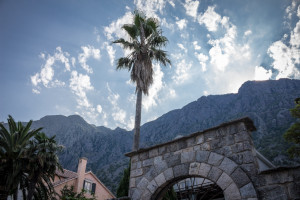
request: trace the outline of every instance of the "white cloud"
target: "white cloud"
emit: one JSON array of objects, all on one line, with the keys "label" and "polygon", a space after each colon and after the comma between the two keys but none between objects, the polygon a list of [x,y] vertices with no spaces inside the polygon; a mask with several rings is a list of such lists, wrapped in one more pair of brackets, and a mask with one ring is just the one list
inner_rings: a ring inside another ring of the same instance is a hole
[{"label": "white cloud", "polygon": [[[221,16],[214,11],[215,7],[216,6],[209,6],[207,10],[203,14],[201,13],[198,17],[198,21],[200,25],[204,24],[209,31],[213,32],[217,31],[218,27],[218,24],[222,21]],[[226,18],[224,18],[223,23],[225,23]]]},{"label": "white cloud", "polygon": [[149,90],[149,94],[144,96],[143,103],[142,101],[143,107],[147,112],[151,107],[157,106],[157,104],[159,100],[159,93],[162,89],[164,86],[164,84],[162,80],[164,75],[164,74],[161,70],[161,68],[159,64],[153,64],[154,75],[153,76],[153,83],[150,87]]},{"label": "white cloud", "polygon": [[166,1],[164,0],[134,0],[134,4],[136,5],[137,9],[142,11],[148,17],[154,17],[159,19],[159,18],[156,13],[158,10],[161,13],[163,13],[163,8],[165,7],[166,3]]},{"label": "white cloud", "polygon": [[72,66],[75,67],[76,62],[76,58],[72,57],[71,60]]},{"label": "white cloud", "polygon": [[294,47],[289,47],[281,41],[276,41],[269,47],[268,52],[269,56],[274,60],[272,64],[273,68],[277,70],[278,72],[278,76],[277,74],[276,79],[285,78],[300,78],[300,73],[298,69],[296,68],[295,64],[299,64],[300,59],[299,50]]},{"label": "white cloud", "polygon": [[174,9],[175,7],[175,2],[174,4],[173,0],[169,0],[168,2]]},{"label": "white cloud", "polygon": [[189,70],[191,69],[192,65],[191,63],[188,63],[184,60],[186,59],[182,59],[179,63],[176,64],[176,67],[175,74],[172,78],[176,84],[181,84],[185,82],[190,77]]},{"label": "white cloud", "polygon": [[92,67],[91,69],[89,65],[87,65],[87,59],[91,57],[98,60],[100,59],[100,50],[93,47],[93,46],[87,45],[89,46],[81,46],[81,48],[83,52],[78,55],[78,61],[81,65],[83,69],[84,69],[89,73],[93,73]]},{"label": "white cloud", "polygon": [[[296,48],[299,48],[300,46],[300,20],[296,23],[296,25],[294,29],[293,29],[291,33],[290,44]],[[300,7],[300,5],[298,8],[298,13],[300,19]]]},{"label": "white cloud", "polygon": [[292,4],[286,8],[285,13],[286,11],[287,17],[290,21],[292,17],[292,16],[297,4],[296,5],[296,0],[295,0],[291,2],[293,3]]},{"label": "white cloud", "polygon": [[125,13],[125,15],[118,19],[112,22],[109,26],[105,27],[104,28],[104,32],[108,40],[118,39],[119,38],[123,38],[127,40],[129,40],[129,36],[127,34],[121,27],[125,24],[132,23],[133,17],[132,13],[129,11]]},{"label": "white cloud", "polygon": [[187,53],[187,49],[182,45],[184,44],[178,43],[177,42],[177,46],[181,49],[186,53]]},{"label": "white cloud", "polygon": [[182,19],[177,21],[176,22],[176,23],[178,27],[180,30],[184,29],[187,25],[187,20],[186,19]]},{"label": "white cloud", "polygon": [[32,89],[32,92],[36,94],[40,94],[40,91],[36,89]]},{"label": "white cloud", "polygon": [[272,75],[272,71],[271,70],[267,70],[263,67],[259,66],[255,66],[255,69],[254,80],[266,80],[270,79]]},{"label": "white cloud", "polygon": [[85,107],[87,108],[92,107],[92,106],[88,100],[86,93],[89,91],[94,89],[92,85],[91,86],[90,78],[88,75],[84,75],[79,73],[76,71],[72,71],[70,81],[70,88],[74,94],[76,94],[78,98],[77,97],[77,102],[80,107]]},{"label": "white cloud", "polygon": [[97,105],[96,110],[97,108],[98,113],[102,113],[102,106],[101,105]]},{"label": "white cloud", "polygon": [[[39,86],[39,84],[43,84],[43,86],[47,88],[64,86],[66,84],[63,82],[56,79],[54,80],[53,81],[55,73],[53,67],[54,67],[56,62],[58,61],[65,65],[65,69],[66,71],[70,71],[70,67],[69,58],[68,60],[69,55],[67,52],[63,52],[61,48],[61,47],[58,46],[55,51],[53,56],[49,55],[48,55],[46,61],[45,58],[46,58],[45,54],[41,52],[40,57],[44,60],[45,60],[45,64],[43,65],[42,66],[41,71],[30,77],[31,78],[31,82],[35,88]],[[32,92],[37,93],[38,89],[37,88]]]},{"label": "white cloud", "polygon": [[206,65],[206,61],[208,60],[208,56],[204,55],[203,53],[199,53],[195,52],[195,55],[201,65],[202,69],[203,72],[207,70]]},{"label": "white cloud", "polygon": [[244,36],[247,36],[252,34],[252,31],[250,30],[248,30],[244,32]]},{"label": "white cloud", "polygon": [[171,88],[169,90],[169,95],[171,98],[175,98],[177,95],[175,90]]},{"label": "white cloud", "polygon": [[115,65],[114,64],[115,56],[116,51],[114,49],[111,45],[107,45],[106,48],[107,52],[109,56],[111,66]]},{"label": "white cloud", "polygon": [[195,20],[197,16],[198,5],[199,7],[199,1],[195,0],[197,1],[189,0],[185,0],[185,2],[184,6],[186,10],[186,14],[193,17]]},{"label": "white cloud", "polygon": [[199,46],[197,41],[194,41],[193,44],[195,50],[200,50],[201,48],[201,46]]}]

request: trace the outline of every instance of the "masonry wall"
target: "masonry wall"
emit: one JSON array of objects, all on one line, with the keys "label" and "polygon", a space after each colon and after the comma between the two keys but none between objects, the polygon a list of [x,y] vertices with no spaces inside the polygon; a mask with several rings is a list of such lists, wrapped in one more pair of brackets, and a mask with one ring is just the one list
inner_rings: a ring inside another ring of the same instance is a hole
[{"label": "masonry wall", "polygon": [[277,200],[300,199],[300,166],[292,168],[279,168],[266,171],[263,172],[259,174],[258,189],[258,191],[260,199],[271,200]]},{"label": "masonry wall", "polygon": [[175,180],[181,177],[194,176],[199,176],[207,178],[215,182],[222,188],[227,199],[257,199],[255,187],[253,183],[258,179],[258,166],[254,148],[250,134],[255,128],[251,120],[246,118],[240,120],[224,124],[208,130],[177,139],[173,141],[127,154],[131,159],[130,195],[132,199],[151,199],[160,193],[166,185],[170,184]]}]

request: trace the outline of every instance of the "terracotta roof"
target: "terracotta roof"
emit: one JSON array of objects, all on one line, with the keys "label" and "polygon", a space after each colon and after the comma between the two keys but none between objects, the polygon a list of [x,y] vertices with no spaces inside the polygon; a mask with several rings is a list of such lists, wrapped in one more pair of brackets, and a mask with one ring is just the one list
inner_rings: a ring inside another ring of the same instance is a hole
[{"label": "terracotta roof", "polygon": [[65,182],[67,182],[74,179],[78,177],[77,175],[78,174],[74,172],[69,170],[63,169],[63,172],[59,170],[55,170],[57,171],[55,172],[57,176],[61,177],[61,179],[53,183],[53,186],[56,186],[61,184]]}]

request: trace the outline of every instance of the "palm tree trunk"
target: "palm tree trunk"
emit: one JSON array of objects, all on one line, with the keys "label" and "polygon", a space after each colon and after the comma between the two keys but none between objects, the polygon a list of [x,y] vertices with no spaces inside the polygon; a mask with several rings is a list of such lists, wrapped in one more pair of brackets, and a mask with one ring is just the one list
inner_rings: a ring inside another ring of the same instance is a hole
[{"label": "palm tree trunk", "polygon": [[134,133],[133,147],[133,151],[137,151],[139,148],[140,129],[141,117],[142,98],[142,91],[141,89],[137,89],[137,93],[136,108],[135,122]]},{"label": "palm tree trunk", "polygon": [[32,200],[33,196],[37,181],[38,181],[38,175],[35,174],[34,176],[30,181],[28,187],[27,199],[30,200]]}]

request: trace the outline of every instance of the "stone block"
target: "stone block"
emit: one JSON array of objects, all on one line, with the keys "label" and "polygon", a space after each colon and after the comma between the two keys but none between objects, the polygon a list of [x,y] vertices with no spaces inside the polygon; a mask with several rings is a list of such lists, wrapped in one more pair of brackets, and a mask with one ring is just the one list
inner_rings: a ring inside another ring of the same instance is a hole
[{"label": "stone block", "polygon": [[243,149],[246,150],[250,150],[250,152],[253,148],[255,146],[251,143],[253,142],[248,141],[244,141],[243,144]]},{"label": "stone block", "polygon": [[224,145],[229,146],[234,144],[235,143],[234,139],[234,135],[228,135],[224,137],[220,140],[224,141]]},{"label": "stone block", "polygon": [[257,197],[255,189],[252,183],[248,183],[248,184],[244,186],[241,188],[240,189],[241,194],[242,198],[255,198]]},{"label": "stone block", "polygon": [[196,141],[195,143],[195,137],[190,137],[192,138],[188,138],[186,141],[187,147],[191,147],[195,145]]},{"label": "stone block", "polygon": [[146,188],[149,183],[149,182],[144,176],[139,183],[138,182],[137,188],[141,189]]},{"label": "stone block", "polygon": [[137,163],[136,162],[132,162],[131,165],[131,170],[133,170],[137,168]]},{"label": "stone block", "polygon": [[222,147],[220,140],[221,139],[215,139],[211,141],[210,146],[212,150],[217,149]]},{"label": "stone block", "polygon": [[150,200],[151,199],[151,195],[152,195],[150,191],[147,189],[145,189],[142,194],[141,199],[146,200]]},{"label": "stone block", "polygon": [[206,142],[202,144],[201,145],[201,150],[206,151],[210,151],[211,150],[210,143],[211,142]]},{"label": "stone block", "polygon": [[196,144],[202,144],[204,141],[204,137],[202,133],[201,135],[197,136],[196,139]]},{"label": "stone block", "polygon": [[208,174],[211,169],[211,165],[205,163],[201,163],[199,170],[199,175],[203,177],[207,177]]},{"label": "stone block", "polygon": [[200,163],[194,162],[192,163],[190,163],[189,170],[189,175],[199,175]]},{"label": "stone block", "polygon": [[149,158],[149,156],[148,152],[142,152],[141,154],[140,152],[139,158],[140,160],[144,160]]},{"label": "stone block", "polygon": [[[296,183],[298,182],[291,182],[293,183],[289,183],[287,186],[289,195],[291,199],[300,199],[300,182]],[[300,181],[299,179],[298,181]]]},{"label": "stone block", "polygon": [[155,177],[155,180],[158,186],[159,187],[165,183],[166,181],[165,177],[163,173],[160,173],[159,175]]},{"label": "stone block", "polygon": [[178,150],[179,150],[177,146],[177,143],[172,143],[167,146],[168,152],[174,152]]},{"label": "stone block", "polygon": [[253,178],[257,177],[258,173],[258,165],[257,167],[255,163],[250,163],[248,164],[243,164],[239,166],[246,172],[246,173],[251,179],[255,179]]},{"label": "stone block", "polygon": [[229,159],[230,158],[225,157],[219,167],[221,169],[229,175],[236,169],[237,165],[236,163]]},{"label": "stone block", "polygon": [[214,131],[207,131],[209,132],[205,132],[204,135],[204,139],[206,142],[209,141],[214,140],[216,137],[216,132]]},{"label": "stone block", "polygon": [[[144,177],[148,179],[150,181],[151,180],[159,174],[160,173],[157,173],[156,169],[153,167],[148,167],[148,171],[147,172],[144,172]],[[145,169],[143,170],[145,171]]]},{"label": "stone block", "polygon": [[197,151],[195,155],[195,159],[196,161],[201,163],[202,162],[207,162],[210,152],[208,151]]},{"label": "stone block", "polygon": [[231,175],[232,178],[236,185],[240,188],[249,183],[250,181],[250,180],[243,170],[240,168],[236,168],[236,169]]},{"label": "stone block", "polygon": [[136,182],[135,184],[136,179],[134,178],[130,178],[129,187],[132,188],[136,187]]},{"label": "stone block", "polygon": [[168,181],[174,178],[173,169],[171,168],[169,168],[163,172],[165,177],[166,181]]},{"label": "stone block", "polygon": [[162,160],[162,156],[157,156],[159,157],[155,157],[154,160],[154,166],[158,174],[162,172],[168,168],[167,162],[164,160]]},{"label": "stone block", "polygon": [[138,189],[135,189],[133,192],[132,196],[130,197],[134,200],[142,199],[141,198],[141,193],[142,191]]},{"label": "stone block", "polygon": [[172,153],[174,154],[180,154],[184,151],[182,149],[174,152]]},{"label": "stone block", "polygon": [[219,166],[221,163],[224,157],[224,156],[217,154],[213,152],[211,152],[209,156],[208,163],[212,165]]},{"label": "stone block", "polygon": [[157,156],[158,156],[158,150],[156,147],[155,149],[151,149],[149,152],[149,158],[151,158]]},{"label": "stone block", "polygon": [[235,184],[234,183],[230,184],[225,190],[224,193],[225,199],[235,200],[239,200],[241,199],[241,195],[239,190]]},{"label": "stone block", "polygon": [[165,159],[168,165],[168,167],[173,167],[177,165],[180,165],[181,163],[181,154],[173,154],[175,155],[170,155],[172,156],[168,157]]},{"label": "stone block", "polygon": [[177,177],[184,176],[188,175],[189,171],[189,164],[185,163],[186,164],[181,164],[174,167],[173,168],[174,177],[176,178]]},{"label": "stone block", "polygon": [[166,150],[166,146],[163,146],[159,147],[159,153],[158,151],[159,155],[165,154],[167,151]]},{"label": "stone block", "polygon": [[194,161],[195,159],[195,152],[184,152],[182,153],[181,154],[181,163],[189,163]]},{"label": "stone block", "polygon": [[247,129],[245,125],[245,123],[241,122],[240,123],[236,125],[237,129],[238,132],[247,131]]},{"label": "stone block", "polygon": [[287,200],[288,198],[288,197],[283,186],[275,185],[271,185],[273,186],[269,186],[258,188],[259,195],[260,199],[267,200]]},{"label": "stone block", "polygon": [[238,143],[236,143],[233,145],[231,147],[233,153],[238,153],[243,151],[244,150],[244,146],[242,142]]},{"label": "stone block", "polygon": [[130,176],[133,177],[137,177],[143,175],[143,169],[141,168],[139,169],[131,170]]},{"label": "stone block", "polygon": [[142,161],[142,165],[143,167],[152,166],[153,164],[153,160],[155,159],[151,158],[149,159],[147,159]]},{"label": "stone block", "polygon": [[200,145],[197,145],[193,147],[193,151],[200,151],[201,147]]},{"label": "stone block", "polygon": [[182,149],[182,152],[194,152],[193,147],[187,147],[189,148]]},{"label": "stone block", "polygon": [[221,187],[222,190],[225,190],[229,185],[233,183],[233,181],[227,174],[223,172],[217,181],[217,185],[220,187]]},{"label": "stone block", "polygon": [[221,175],[222,174],[222,170],[221,170],[218,168],[213,166],[208,174],[207,178],[208,176],[208,180],[209,179],[214,182],[218,182],[217,181]]},{"label": "stone block", "polygon": [[155,192],[158,187],[158,186],[154,179],[148,184],[147,189],[153,194]]},{"label": "stone block", "polygon": [[216,132],[217,138],[221,138],[228,135],[227,133],[226,135],[226,130],[222,128],[220,128],[216,130]]},{"label": "stone block", "polygon": [[178,148],[178,149],[182,149],[187,148],[187,142],[185,140],[181,140],[177,142]]},{"label": "stone block", "polygon": [[235,139],[235,141],[236,143],[246,141],[252,140],[251,139],[248,132],[246,131],[241,131],[243,132],[239,132],[234,135]]},{"label": "stone block", "polygon": [[243,155],[241,154],[231,154],[233,155],[229,156],[228,157],[238,164],[243,164]]},{"label": "stone block", "polygon": [[131,157],[131,162],[133,163],[139,161],[139,155],[135,155]]}]

